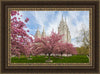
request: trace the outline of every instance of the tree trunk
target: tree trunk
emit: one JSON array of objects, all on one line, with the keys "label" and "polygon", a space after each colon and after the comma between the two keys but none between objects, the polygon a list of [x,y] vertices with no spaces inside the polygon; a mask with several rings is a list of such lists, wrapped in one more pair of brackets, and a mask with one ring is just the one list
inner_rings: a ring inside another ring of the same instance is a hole
[{"label": "tree trunk", "polygon": [[61,59],[62,57],[62,52],[61,54]]},{"label": "tree trunk", "polygon": [[50,54],[49,52],[48,56],[48,60],[45,61],[48,62],[52,62],[54,61],[50,59],[51,52]]},{"label": "tree trunk", "polygon": [[62,58],[62,54],[61,52],[61,56]]}]

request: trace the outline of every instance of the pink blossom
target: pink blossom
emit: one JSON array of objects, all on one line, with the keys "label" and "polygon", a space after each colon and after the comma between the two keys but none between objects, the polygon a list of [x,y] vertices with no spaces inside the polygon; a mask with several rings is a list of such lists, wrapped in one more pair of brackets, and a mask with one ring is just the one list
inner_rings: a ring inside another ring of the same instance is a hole
[{"label": "pink blossom", "polygon": [[26,17],[25,22],[28,22],[29,20],[29,18],[27,18]]},{"label": "pink blossom", "polygon": [[17,11],[11,11],[11,16],[13,16],[17,14]]},{"label": "pink blossom", "polygon": [[29,30],[26,31],[29,32]]},{"label": "pink blossom", "polygon": [[20,19],[19,17],[18,19]]}]

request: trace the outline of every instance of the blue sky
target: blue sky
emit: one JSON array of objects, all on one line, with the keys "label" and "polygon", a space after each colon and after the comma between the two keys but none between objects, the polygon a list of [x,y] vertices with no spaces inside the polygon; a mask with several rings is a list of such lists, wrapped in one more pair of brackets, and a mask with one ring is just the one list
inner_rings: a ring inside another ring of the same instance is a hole
[{"label": "blue sky", "polygon": [[58,32],[58,27],[61,20],[63,14],[64,21],[66,16],[66,18],[67,24],[69,28],[69,30],[71,34],[71,43],[75,46],[80,46],[80,44],[77,44],[75,40],[75,38],[79,35],[80,29],[81,31],[82,26],[86,28],[84,29],[87,29],[88,31],[89,27],[89,11],[20,11],[20,15],[21,14],[23,15],[21,20],[24,21],[24,20],[27,16],[29,19],[28,23],[26,23],[27,28],[25,28],[25,30],[29,29],[31,31],[28,33],[31,37],[31,33],[33,35],[35,35],[35,33],[38,27],[41,33],[43,29],[43,25],[46,32],[46,33],[48,36],[51,32],[53,28],[55,32]]}]

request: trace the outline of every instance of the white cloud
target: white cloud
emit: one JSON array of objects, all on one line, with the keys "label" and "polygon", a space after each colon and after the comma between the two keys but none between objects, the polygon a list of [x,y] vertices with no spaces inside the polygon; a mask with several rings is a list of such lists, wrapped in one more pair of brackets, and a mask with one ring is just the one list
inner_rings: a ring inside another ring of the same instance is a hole
[{"label": "white cloud", "polygon": [[48,15],[53,15],[55,13],[51,11],[35,11],[31,13],[33,14],[32,15],[35,17],[36,21],[41,27],[39,27],[40,31],[42,31],[44,26],[45,24],[46,26],[45,22],[48,21]]},{"label": "white cloud", "polygon": [[61,20],[62,14],[62,12],[59,12],[55,20],[54,18],[53,21],[48,23],[48,26],[46,30],[47,35],[49,35],[51,32],[53,28],[56,33],[58,32],[58,27]]}]

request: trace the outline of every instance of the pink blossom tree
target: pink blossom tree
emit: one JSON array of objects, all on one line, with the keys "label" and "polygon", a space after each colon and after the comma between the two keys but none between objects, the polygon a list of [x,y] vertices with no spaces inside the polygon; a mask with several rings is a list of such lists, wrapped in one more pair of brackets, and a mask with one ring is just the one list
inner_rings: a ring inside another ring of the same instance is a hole
[{"label": "pink blossom tree", "polygon": [[70,43],[59,41],[61,42],[57,43],[57,45],[55,47],[54,53],[57,54],[61,54],[61,59],[62,57],[62,55],[65,54],[77,54],[76,48]]},{"label": "pink blossom tree", "polygon": [[[42,44],[41,48],[42,52],[40,53],[47,53],[49,57],[49,61],[50,59],[50,57],[53,52],[56,45],[62,38],[63,35],[58,34],[60,33],[54,33],[56,32],[52,31],[50,36],[49,37],[41,38],[35,38],[35,43],[38,43]],[[38,50],[38,49],[37,48],[37,50]]]},{"label": "pink blossom tree", "polygon": [[[19,18],[14,15],[20,15],[18,11],[11,11],[11,55],[21,56],[19,55],[23,54],[27,56],[31,55],[30,54],[31,48],[31,44],[33,41],[32,37],[29,36],[24,29],[25,26],[26,28],[26,24],[25,23],[20,20],[20,19],[22,16],[21,14],[20,18]],[[25,21],[27,23],[29,20],[30,19],[26,18]],[[29,33],[29,30],[28,31]]]},{"label": "pink blossom tree", "polygon": [[77,54],[76,48],[70,43],[68,45],[68,49],[69,53],[73,54]]}]

